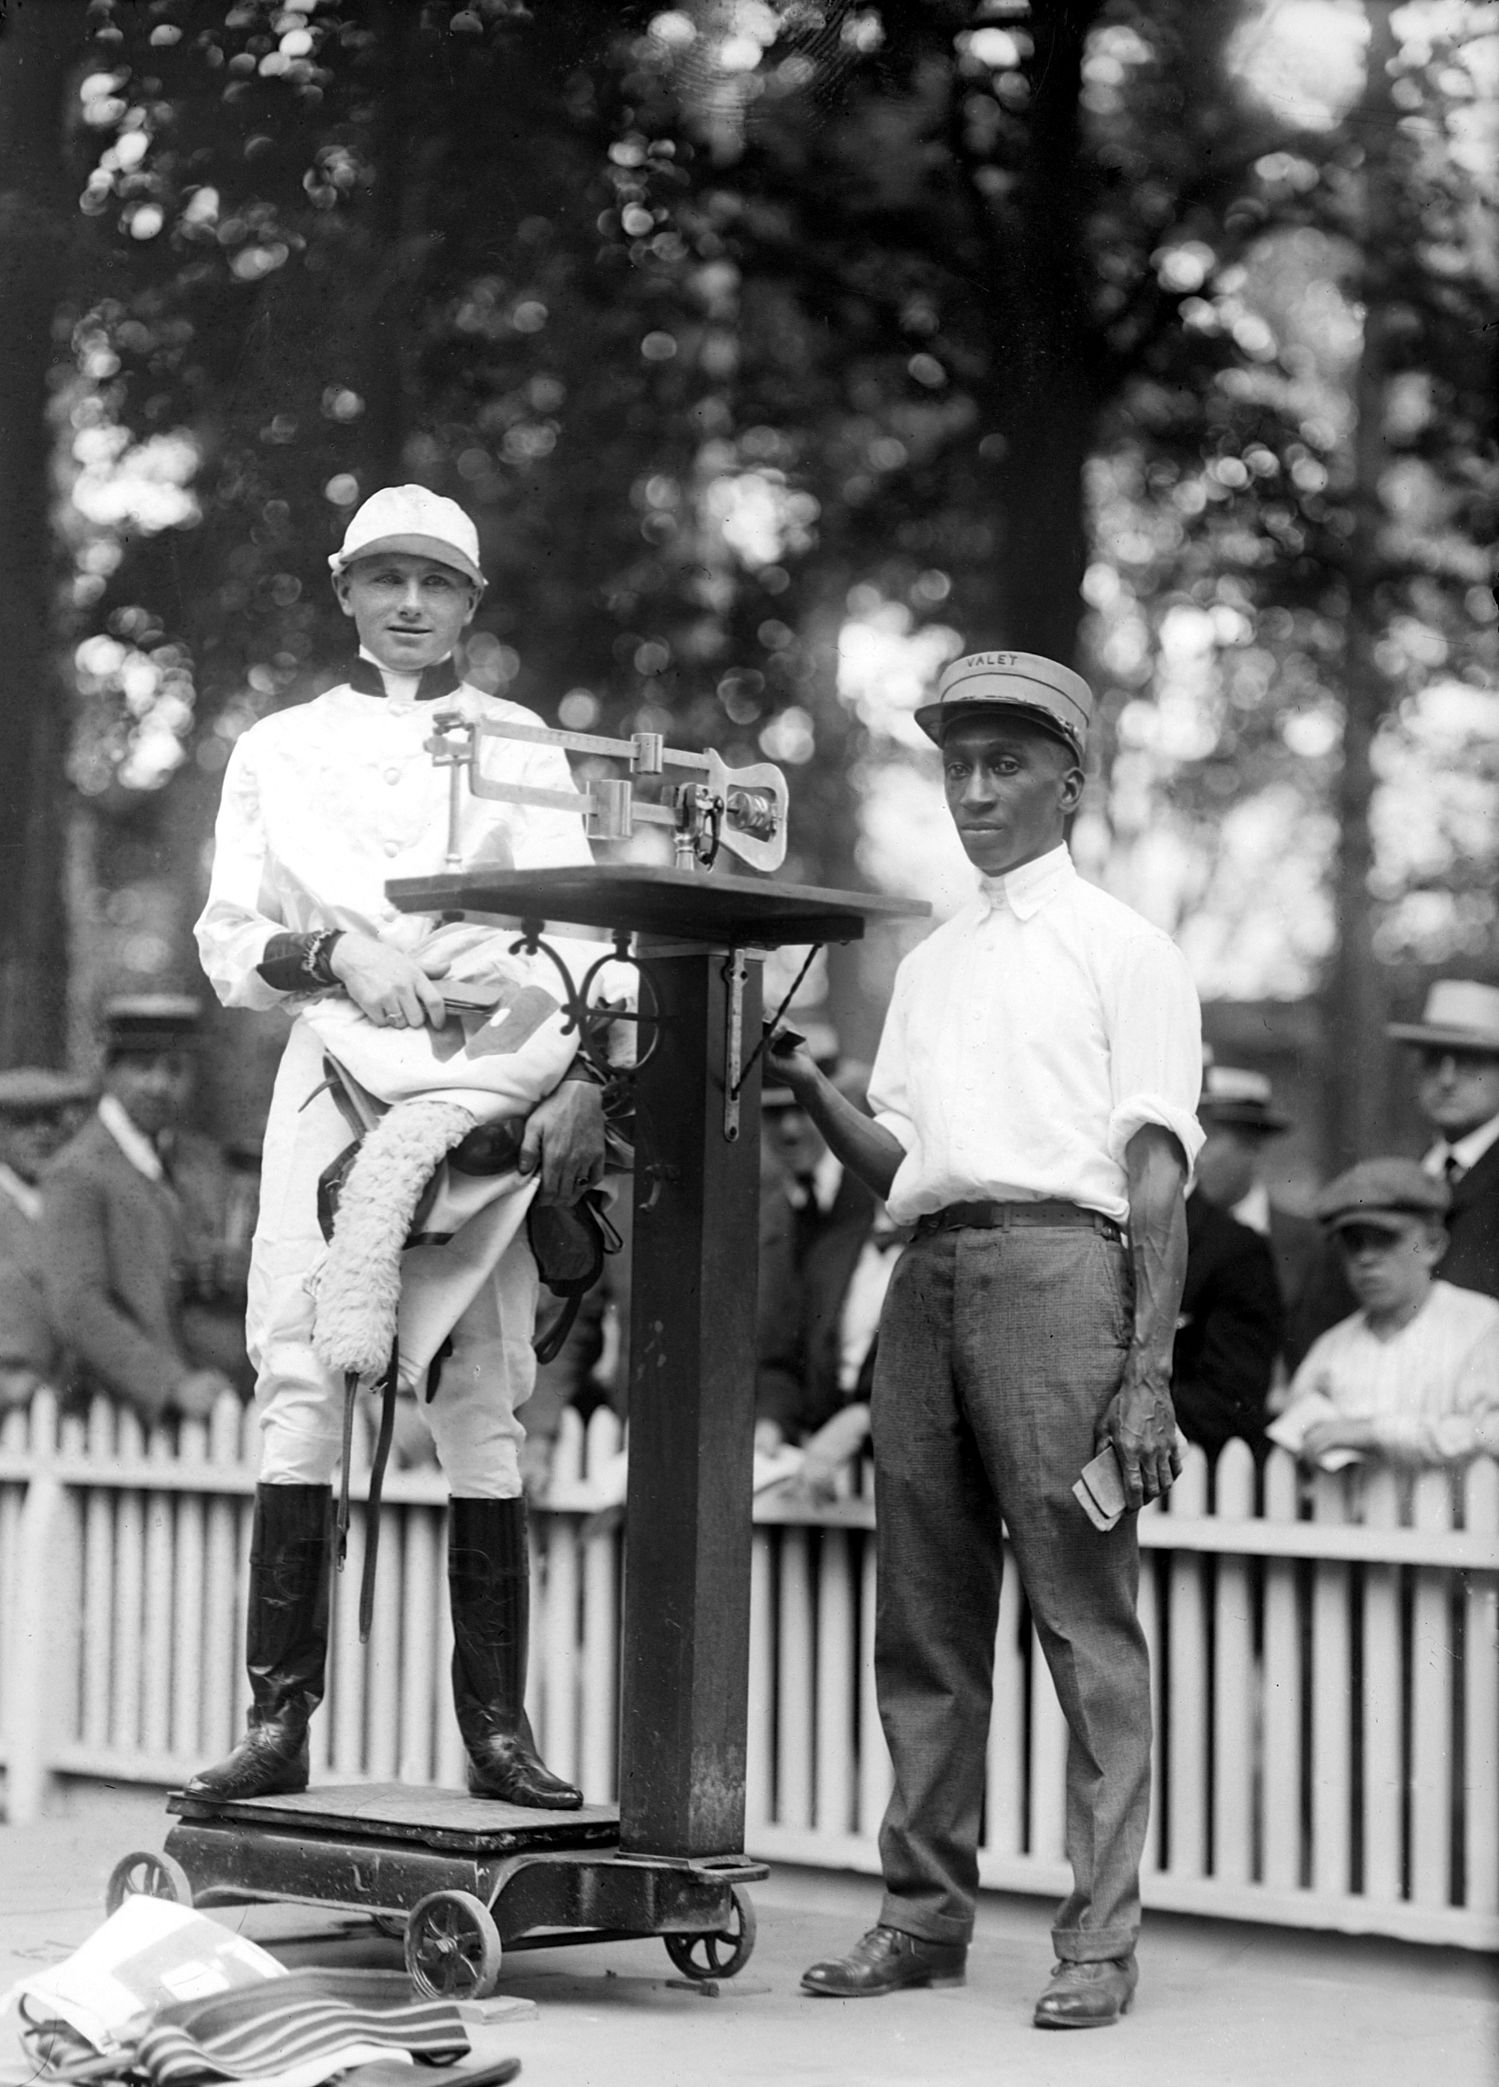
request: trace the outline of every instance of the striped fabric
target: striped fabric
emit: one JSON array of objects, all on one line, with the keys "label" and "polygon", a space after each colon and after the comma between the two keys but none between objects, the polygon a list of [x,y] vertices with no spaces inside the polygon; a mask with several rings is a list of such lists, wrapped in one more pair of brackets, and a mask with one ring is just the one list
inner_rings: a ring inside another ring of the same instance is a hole
[{"label": "striped fabric", "polygon": [[241,2079],[284,2070],[358,2043],[405,2051],[430,2063],[447,2063],[469,2052],[469,2038],[454,2004],[444,2001],[415,2001],[393,2007],[370,2007],[329,1996],[312,1971],[160,2009],[137,2049],[136,2064],[159,2087],[187,2087],[187,2083],[213,2079]]},{"label": "striped fabric", "polygon": [[191,2083],[253,2078],[327,2060],[330,2073],[390,2051],[403,2051],[428,2064],[448,2064],[468,2053],[470,2040],[455,2006],[448,2001],[418,2001],[380,2008],[331,1996],[318,1972],[310,1971],[159,2009],[134,2050],[108,2059],[71,2047],[77,2039],[45,2035],[62,2025],[37,2023],[25,2040],[44,2077],[78,2080],[144,2075],[157,2087],[191,2087]]}]

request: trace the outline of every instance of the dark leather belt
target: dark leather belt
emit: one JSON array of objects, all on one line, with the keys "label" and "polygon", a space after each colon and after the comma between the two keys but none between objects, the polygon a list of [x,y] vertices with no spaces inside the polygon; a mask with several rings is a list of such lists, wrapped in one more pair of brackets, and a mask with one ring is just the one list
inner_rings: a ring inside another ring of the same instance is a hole
[{"label": "dark leather belt", "polygon": [[1088,1229],[1113,1242],[1122,1243],[1125,1235],[1120,1224],[1098,1212],[1062,1200],[1036,1200],[1028,1201],[968,1201],[951,1204],[917,1219],[915,1229],[917,1238],[940,1231],[969,1228],[985,1229],[1032,1228],[1063,1229]]}]

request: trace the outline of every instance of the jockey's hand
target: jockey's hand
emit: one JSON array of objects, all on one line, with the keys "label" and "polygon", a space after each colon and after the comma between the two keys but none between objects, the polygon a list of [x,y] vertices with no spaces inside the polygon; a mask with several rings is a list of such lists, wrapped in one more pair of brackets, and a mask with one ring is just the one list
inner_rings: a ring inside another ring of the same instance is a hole
[{"label": "jockey's hand", "polygon": [[370,1021],[381,1027],[414,1028],[427,1023],[440,1027],[446,1019],[445,1001],[433,980],[444,975],[448,967],[445,959],[433,957],[415,958],[371,936],[345,931],[332,946],[328,962],[350,997]]},{"label": "jockey's hand", "polygon": [[569,1205],[577,1202],[586,1189],[596,1184],[603,1172],[605,1123],[600,1088],[588,1081],[563,1081],[530,1113],[517,1166],[523,1176],[540,1172],[542,1197]]}]

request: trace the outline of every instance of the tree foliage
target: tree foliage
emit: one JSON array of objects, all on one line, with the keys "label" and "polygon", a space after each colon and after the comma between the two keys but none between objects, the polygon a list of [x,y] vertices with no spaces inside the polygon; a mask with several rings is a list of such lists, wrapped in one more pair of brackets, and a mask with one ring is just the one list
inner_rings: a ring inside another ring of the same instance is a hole
[{"label": "tree foliage", "polygon": [[[1493,948],[1479,775],[1454,788],[1453,737],[1478,736],[1493,624],[1479,549],[1493,527],[1490,192],[1471,144],[1484,8],[1408,6],[1358,100],[1358,40],[1291,94],[1263,89],[1271,15],[1254,0],[700,1],[690,7],[275,1],[91,0],[78,49],[75,156],[89,243],[67,272],[73,368],[58,405],[70,466],[71,633],[84,698],[71,772],[116,850],[105,883],[157,869],[193,901],[206,806],[232,737],[259,711],[315,688],[346,647],[324,566],[354,502],[382,481],[412,476],[456,494],[478,517],[492,583],[470,658],[475,675],[575,727],[650,727],[796,767],[796,872],[847,882],[858,839],[849,777],[910,759],[910,727],[856,698],[839,640],[862,613],[942,648],[998,643],[1080,658],[1101,688],[1099,778],[1078,844],[1092,864],[1181,930],[1205,976],[1233,984],[1236,964],[1290,993],[1320,978],[1362,892],[1382,961]],[[1384,801],[1418,766],[1426,779],[1423,845],[1395,831]],[[1334,878],[1337,843],[1373,798],[1371,859]]]}]

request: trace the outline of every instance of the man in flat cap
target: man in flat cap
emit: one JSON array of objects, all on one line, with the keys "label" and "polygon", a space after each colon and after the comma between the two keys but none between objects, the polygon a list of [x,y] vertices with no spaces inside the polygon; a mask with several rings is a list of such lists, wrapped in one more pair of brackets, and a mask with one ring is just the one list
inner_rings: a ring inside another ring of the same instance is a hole
[{"label": "man in flat cap", "polygon": [[1360,1163],[1329,1184],[1316,1200],[1316,1214],[1335,1240],[1360,1309],[1316,1340],[1292,1382],[1290,1402],[1270,1433],[1325,1469],[1370,1456],[1410,1466],[1457,1463],[1499,1443],[1499,1301],[1434,1277],[1447,1245],[1448,1188],[1442,1180],[1408,1158],[1380,1158]]},{"label": "man in flat cap", "polygon": [[[476,526],[457,504],[416,484],[377,490],[355,513],[330,564],[336,596],[360,643],[345,679],[312,701],[266,717],[238,739],[225,773],[209,898],[196,929],[203,967],[226,1006],[286,1010],[291,1023],[265,1130],[260,1211],[252,1251],[247,1332],[263,1438],[254,1516],[246,1639],[252,1701],[247,1733],[230,1755],[193,1778],[194,1793],[238,1798],[304,1789],[308,1780],[308,1720],[323,1697],[327,1653],[332,1477],[340,1457],[345,1386],[313,1349],[315,1308],[306,1279],[323,1258],[318,1179],[349,1143],[349,1129],[325,1079],[324,1049],[309,1019],[315,999],[347,1000],[380,1030],[445,1030],[435,918],[403,913],[387,898],[387,880],[444,870],[451,770],[435,767],[428,747],[439,702],[468,719],[542,727],[539,715],[463,682],[454,654],[485,589]],[[518,1411],[533,1387],[536,1274],[517,1197],[518,1218],[497,1262],[452,1330],[450,1350],[427,1380],[423,1412],[450,1487],[448,1573],[455,1637],[454,1696],[474,1794],[540,1808],[577,1808],[582,1794],[541,1762],[524,1708],[529,1586]],[[519,1165],[556,1201],[573,1203],[603,1169],[603,1108],[587,1062],[580,1057],[528,1116]],[[461,866],[544,868],[592,859],[576,812],[469,796],[461,802]],[[515,741],[487,745],[484,771],[495,782],[572,792],[568,763],[558,748]],[[456,1020],[445,1033],[464,1049]]]},{"label": "man in flat cap", "polygon": [[1415,1048],[1417,1056],[1417,1098],[1434,1138],[1422,1162],[1427,1171],[1443,1180],[1451,1193],[1447,1219],[1448,1246],[1438,1271],[1445,1282],[1499,1298],[1499,987],[1471,980],[1446,979],[1431,985],[1420,1022],[1390,1024],[1388,1035]]},{"label": "man in flat cap", "polygon": [[41,1176],[54,1154],[66,1143],[92,1096],[91,1084],[80,1076],[44,1068],[20,1067],[0,1072],[0,1409],[25,1403],[44,1384],[62,1393],[68,1368],[64,1347],[47,1306],[41,1233]]},{"label": "man in flat cap", "polygon": [[[894,1271],[881,1319],[872,1393],[879,1584],[875,1654],[878,1695],[896,1780],[880,1836],[886,1891],[879,1924],[843,1958],[813,1965],[803,1983],[813,1995],[855,1997],[962,1979],[974,1917],[1004,1525],[1067,1722],[1067,1842],[1074,1883],[1052,1926],[1057,1964],[1034,2014],[1041,2028],[1087,2028],[1117,2021],[1135,1992],[1139,1886],[1150,1786],[1150,1679],[1137,1610],[1136,1508],[1167,1491],[1180,1467],[1169,1375],[1186,1255],[1183,1189],[1199,1143],[1200,1017],[1185,961],[1164,934],[1076,874],[1064,836],[1080,797],[1091,691],[1075,672],[1038,656],[1000,651],[956,660],[917,719],[942,750],[946,800],[981,890],[901,964],[870,1085],[871,1120],[838,1094],[803,1048],[781,1049],[772,1061],[835,1151],[915,1233]],[[1112,1450],[1125,1512],[1099,1527],[1073,1492],[1084,1465]]]},{"label": "man in flat cap", "polygon": [[53,1162],[44,1180],[41,1218],[48,1309],[93,1385],[123,1400],[148,1424],[170,1415],[203,1420],[245,1367],[238,1323],[244,1292],[244,1268],[229,1266],[221,1248],[230,1193],[229,1173],[215,1145],[182,1124],[193,1076],[192,1053],[200,1003],[188,996],[162,994],[116,999],[105,1008],[103,1094],[96,1110]]}]

